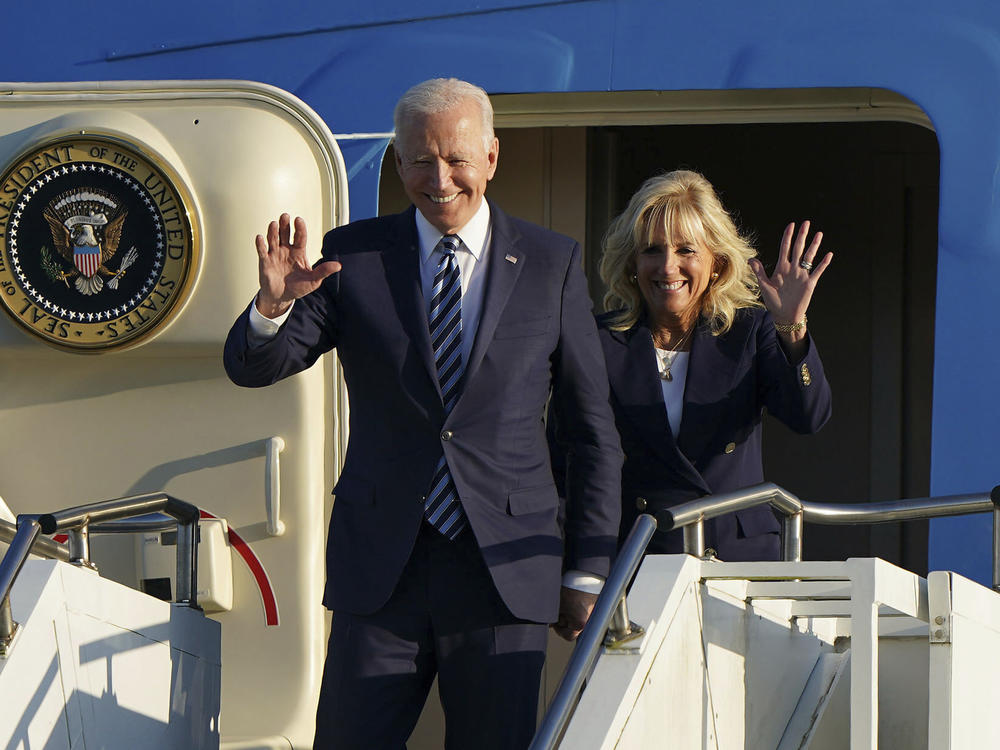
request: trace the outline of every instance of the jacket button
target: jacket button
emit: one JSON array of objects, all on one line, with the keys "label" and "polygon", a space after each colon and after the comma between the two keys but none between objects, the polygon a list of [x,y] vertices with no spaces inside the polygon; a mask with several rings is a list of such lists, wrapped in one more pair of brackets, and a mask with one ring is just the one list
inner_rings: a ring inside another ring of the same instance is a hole
[{"label": "jacket button", "polygon": [[635,502],[637,510],[643,511],[647,509],[648,505],[647,500],[643,497],[637,497]]},{"label": "jacket button", "polygon": [[811,383],[811,374],[809,369],[807,365],[803,363],[800,370],[801,374],[801,379],[804,386],[809,386]]},{"label": "jacket button", "polygon": [[724,452],[729,455],[735,451],[736,445],[734,442],[729,442],[725,447]]},{"label": "jacket button", "polygon": [[453,432],[449,430],[444,430],[440,436],[441,440],[446,441],[450,441],[453,436]]}]

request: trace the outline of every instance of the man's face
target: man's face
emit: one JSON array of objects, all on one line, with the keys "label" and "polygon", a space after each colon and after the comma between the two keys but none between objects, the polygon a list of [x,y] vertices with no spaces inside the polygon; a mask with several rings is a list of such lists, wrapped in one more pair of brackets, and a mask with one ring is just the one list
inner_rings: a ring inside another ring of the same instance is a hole
[{"label": "man's face", "polygon": [[408,122],[403,132],[397,135],[395,149],[397,170],[409,199],[431,224],[443,234],[454,234],[467,223],[479,208],[489,180],[493,178],[497,165],[499,145],[495,136],[487,149],[484,141],[481,115],[476,102],[466,101],[455,107],[439,113],[419,116]]}]

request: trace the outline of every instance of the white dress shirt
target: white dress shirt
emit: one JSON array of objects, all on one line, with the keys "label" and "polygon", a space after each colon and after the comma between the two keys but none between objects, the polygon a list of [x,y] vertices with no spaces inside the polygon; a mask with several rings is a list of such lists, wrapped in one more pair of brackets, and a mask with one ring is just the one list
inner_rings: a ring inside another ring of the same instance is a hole
[{"label": "white dress shirt", "polygon": [[[483,199],[480,207],[467,224],[456,233],[461,243],[455,254],[461,274],[461,309],[462,331],[461,346],[464,365],[468,364],[481,314],[487,271],[487,261],[491,236],[491,223],[488,203]],[[416,211],[416,226],[419,240],[421,285],[426,309],[429,305],[433,287],[433,280],[444,255],[433,252],[443,236],[420,212]]]},{"label": "white dress shirt", "polygon": [[674,439],[678,438],[683,412],[683,399],[687,376],[690,353],[686,351],[672,352],[656,348],[658,360],[664,357],[672,355],[670,370],[672,380],[668,381],[662,378],[662,369],[660,369],[660,377],[661,388],[668,416],[668,422]]}]

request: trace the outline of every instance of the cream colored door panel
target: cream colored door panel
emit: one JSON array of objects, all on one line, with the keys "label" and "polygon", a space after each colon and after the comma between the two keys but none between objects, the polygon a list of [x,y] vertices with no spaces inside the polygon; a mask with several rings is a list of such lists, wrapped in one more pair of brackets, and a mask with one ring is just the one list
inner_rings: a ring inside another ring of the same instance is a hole
[{"label": "cream colored door panel", "polygon": [[[0,372],[4,393],[0,408],[5,449],[0,452],[0,494],[16,513],[39,513],[96,500],[163,490],[228,523],[233,609],[210,615],[222,624],[222,737],[285,737],[296,747],[310,742],[328,621],[321,604],[326,528],[347,410],[334,357],[269,388],[244,390],[231,384],[222,370],[222,348],[226,333],[258,288],[254,236],[283,211],[307,219],[317,256],[323,231],[347,221],[346,174],[340,152],[326,124],[293,95],[262,84],[223,81],[8,85],[0,107],[0,300]],[[140,583],[139,540],[98,535],[92,549],[102,574],[135,587]],[[266,453],[272,438],[282,438],[279,484],[271,488]],[[267,498],[274,489],[280,494],[281,535],[268,532]]]}]

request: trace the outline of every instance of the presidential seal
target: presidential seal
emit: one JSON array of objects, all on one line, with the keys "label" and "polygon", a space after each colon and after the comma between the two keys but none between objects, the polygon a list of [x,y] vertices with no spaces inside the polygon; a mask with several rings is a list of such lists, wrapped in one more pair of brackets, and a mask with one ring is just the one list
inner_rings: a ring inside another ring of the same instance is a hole
[{"label": "presidential seal", "polygon": [[48,343],[77,352],[93,352],[134,346],[161,328],[188,292],[196,265],[196,243],[188,212],[190,200],[164,168],[131,146],[116,139],[85,135],[58,139],[37,147],[11,164],[0,181],[0,298],[7,313],[19,324]]}]

